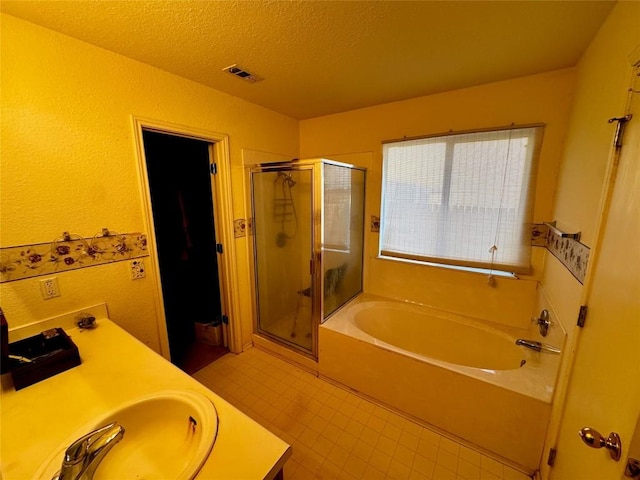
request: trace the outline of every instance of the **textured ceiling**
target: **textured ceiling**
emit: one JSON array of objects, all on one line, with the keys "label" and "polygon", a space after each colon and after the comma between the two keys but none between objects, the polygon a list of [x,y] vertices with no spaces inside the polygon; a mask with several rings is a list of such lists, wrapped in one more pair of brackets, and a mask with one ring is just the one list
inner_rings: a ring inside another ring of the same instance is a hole
[{"label": "textured ceiling", "polygon": [[[220,90],[298,119],[308,118],[475,85],[574,66],[613,6],[613,1],[414,1],[316,1],[96,0],[74,1],[1,0],[0,9],[4,12]],[[264,78],[261,82],[251,84],[225,73],[221,69],[235,63]]]}]

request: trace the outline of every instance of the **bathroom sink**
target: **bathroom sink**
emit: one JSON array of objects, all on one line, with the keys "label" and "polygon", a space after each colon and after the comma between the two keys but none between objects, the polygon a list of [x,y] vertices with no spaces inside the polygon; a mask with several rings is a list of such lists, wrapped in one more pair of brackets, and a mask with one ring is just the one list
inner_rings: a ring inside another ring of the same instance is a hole
[{"label": "bathroom sink", "polygon": [[159,479],[189,480],[194,478],[208,457],[215,441],[218,428],[218,416],[213,404],[204,394],[188,391],[163,391],[122,405],[75,432],[43,463],[35,478],[51,480],[60,469],[66,448],[78,438],[113,421],[125,428],[124,438],[112,448],[99,465],[94,476],[94,480]]}]

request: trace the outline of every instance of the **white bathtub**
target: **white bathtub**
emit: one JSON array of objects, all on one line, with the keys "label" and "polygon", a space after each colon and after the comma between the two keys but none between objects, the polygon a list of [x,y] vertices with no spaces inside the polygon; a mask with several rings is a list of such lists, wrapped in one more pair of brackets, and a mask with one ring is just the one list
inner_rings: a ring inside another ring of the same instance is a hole
[{"label": "white bathtub", "polygon": [[551,403],[560,356],[531,351],[515,345],[516,338],[538,339],[534,330],[505,327],[424,307],[365,294],[361,294],[340,310],[319,328],[319,373],[450,434],[475,445],[530,472],[538,467],[550,413]]}]

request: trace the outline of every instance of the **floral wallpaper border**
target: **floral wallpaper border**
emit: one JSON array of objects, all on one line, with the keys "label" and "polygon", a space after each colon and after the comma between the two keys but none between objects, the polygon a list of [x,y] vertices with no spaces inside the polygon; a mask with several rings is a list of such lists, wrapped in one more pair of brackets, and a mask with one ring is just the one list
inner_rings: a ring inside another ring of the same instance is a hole
[{"label": "floral wallpaper border", "polygon": [[0,248],[0,283],[7,282],[56,273],[92,266],[132,259],[149,255],[147,248],[147,238],[145,234],[139,233],[120,234],[107,232],[107,234],[86,238],[75,235],[67,235],[48,243],[44,243],[12,247]]},{"label": "floral wallpaper border", "polygon": [[550,229],[547,238],[546,248],[550,252],[564,265],[581,284],[585,284],[584,283],[590,252],[590,248],[576,240],[571,238],[564,237]]},{"label": "floral wallpaper border", "polygon": [[570,272],[583,285],[590,253],[590,248],[573,238],[564,237],[546,224],[532,224],[531,246],[537,246],[544,247],[556,257]]}]

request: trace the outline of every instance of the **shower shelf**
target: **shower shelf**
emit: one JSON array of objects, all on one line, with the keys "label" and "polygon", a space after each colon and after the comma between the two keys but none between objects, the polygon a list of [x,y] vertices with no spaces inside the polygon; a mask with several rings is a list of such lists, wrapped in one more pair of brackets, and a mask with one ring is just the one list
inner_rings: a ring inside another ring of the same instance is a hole
[{"label": "shower shelf", "polygon": [[571,233],[567,233],[560,230],[556,227],[556,221],[552,221],[554,222],[544,222],[544,225],[548,226],[550,230],[554,232],[557,235],[563,238],[568,238],[573,239],[577,241],[579,241],[581,236],[581,232]]}]

